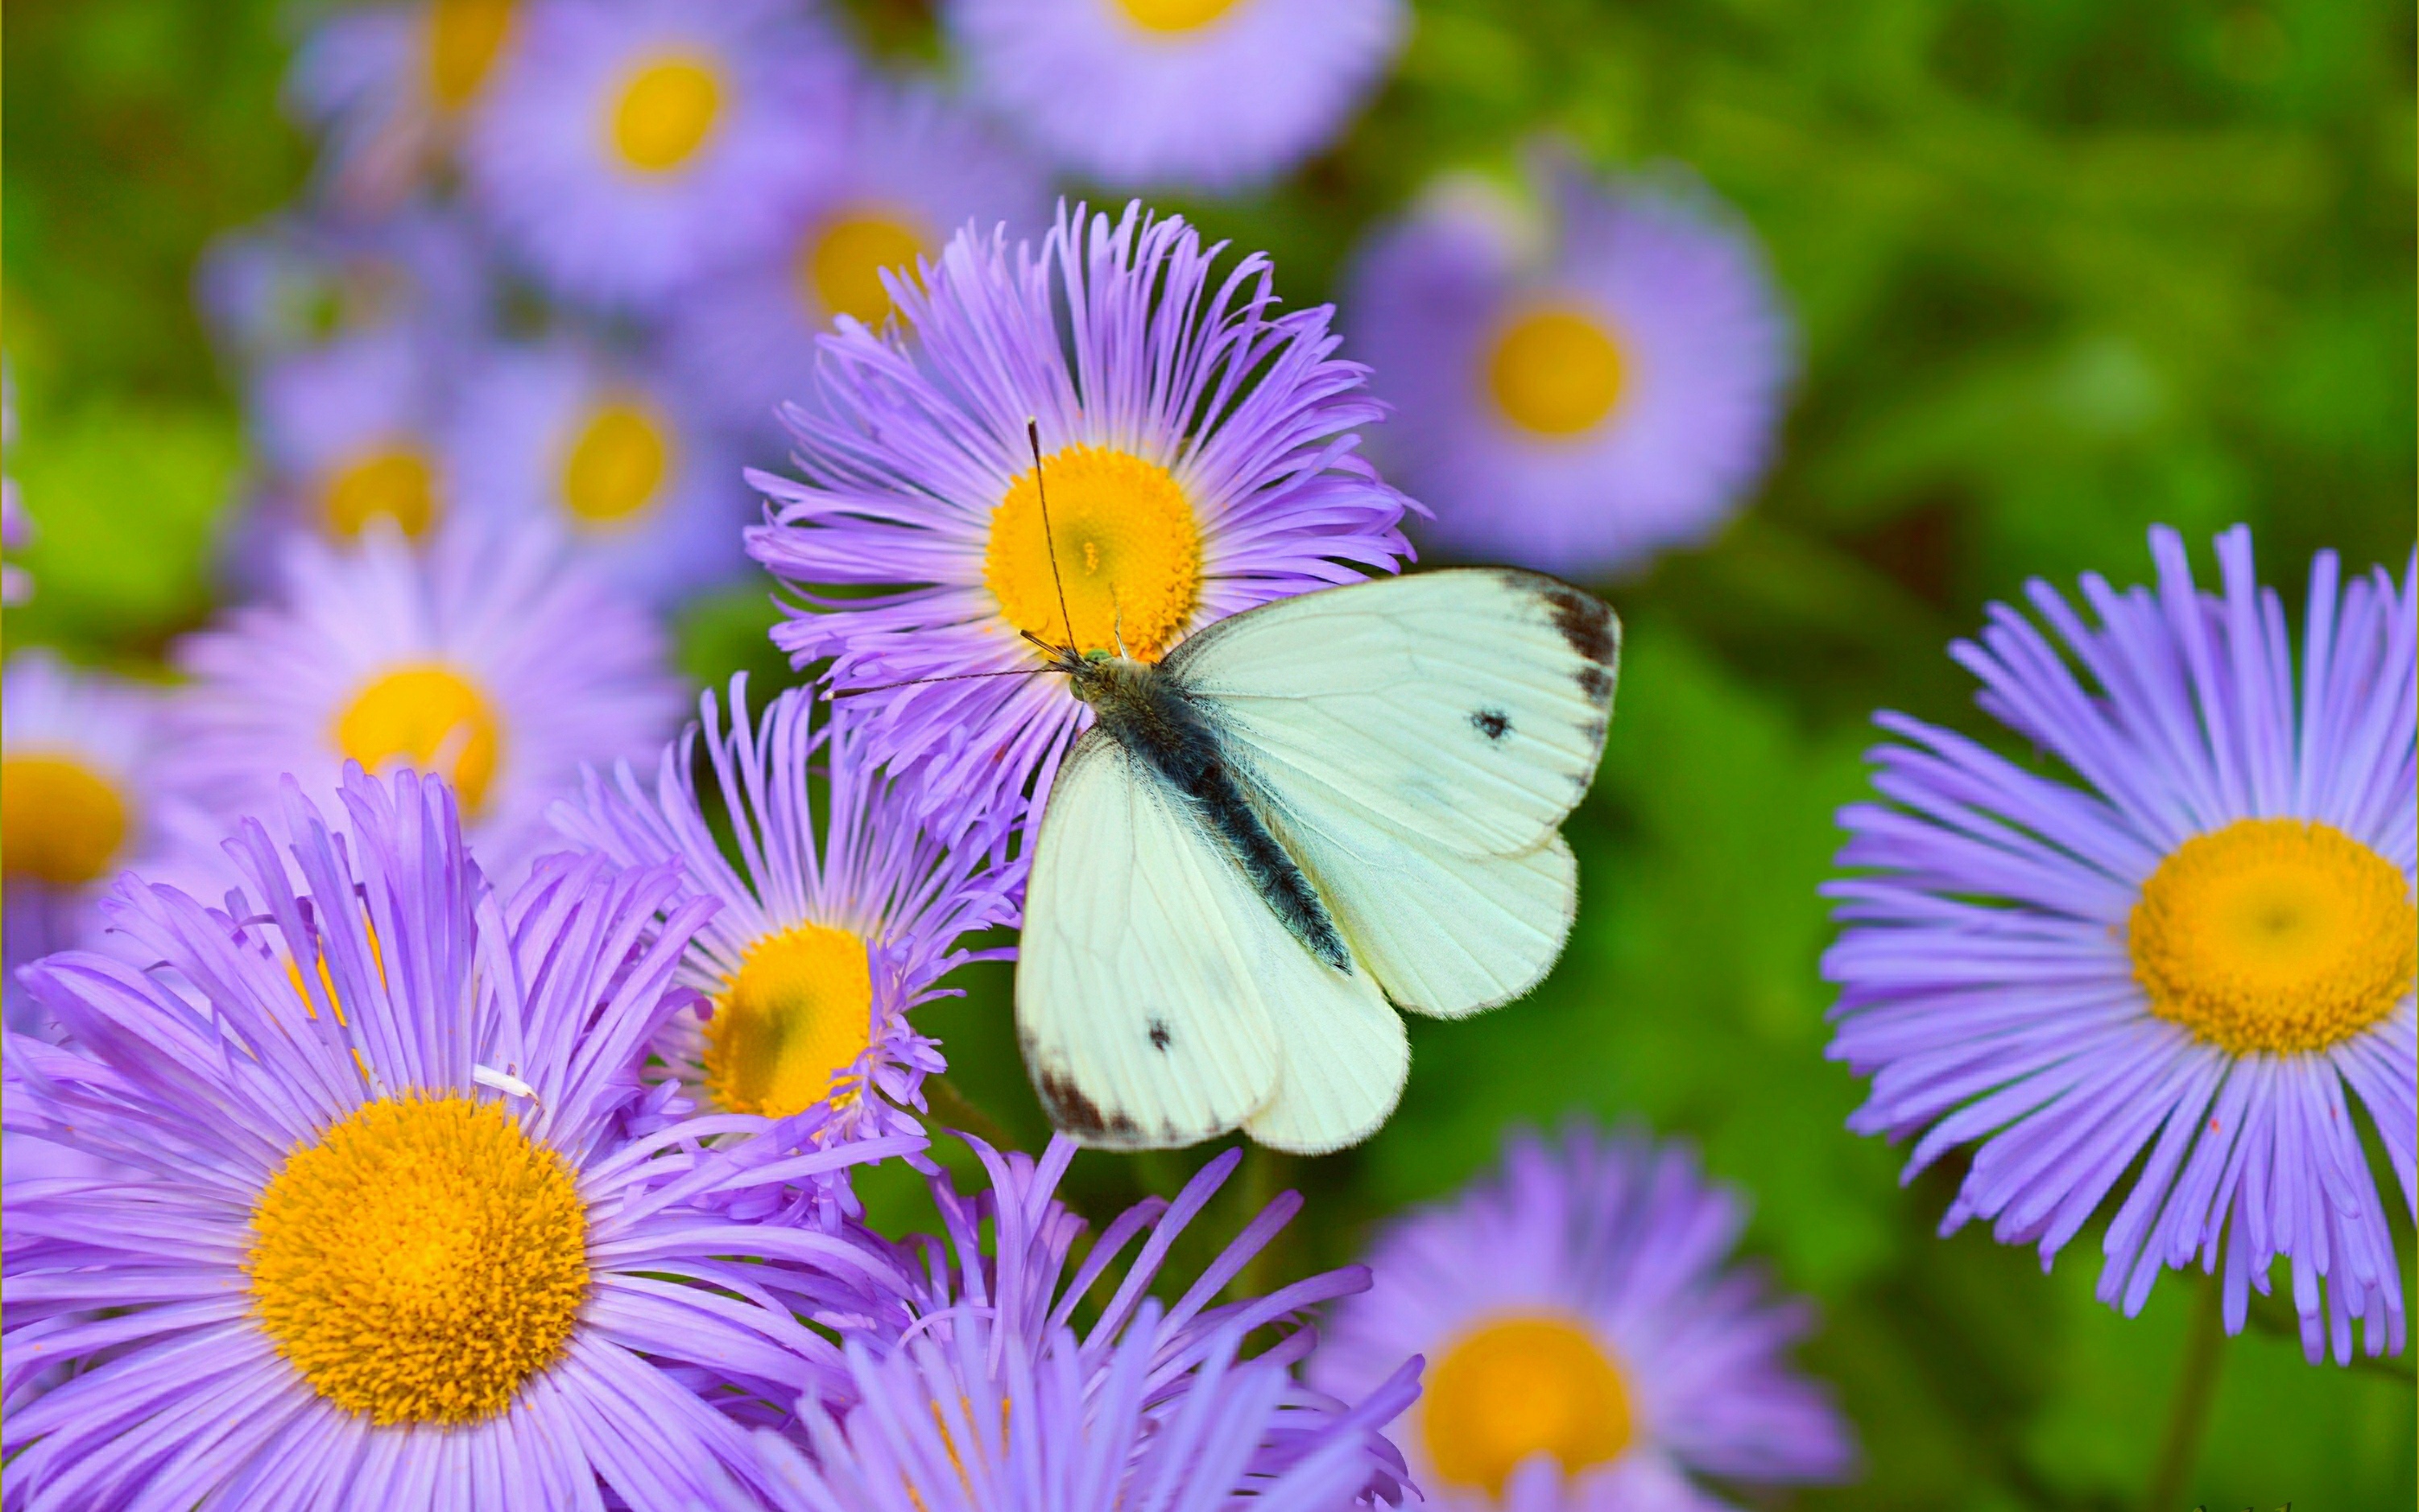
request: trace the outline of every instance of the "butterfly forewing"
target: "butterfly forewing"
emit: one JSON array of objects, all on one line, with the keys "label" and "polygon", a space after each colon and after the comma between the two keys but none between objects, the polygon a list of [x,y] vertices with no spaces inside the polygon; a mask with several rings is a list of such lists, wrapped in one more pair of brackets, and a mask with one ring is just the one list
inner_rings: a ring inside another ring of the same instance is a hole
[{"label": "butterfly forewing", "polygon": [[1588,790],[1603,748],[1618,663],[1619,624],[1602,602],[1549,577],[1507,569],[1462,569],[1366,582],[1283,600],[1215,624],[1181,644],[1164,666],[1196,699],[1212,702],[1224,733],[1246,742],[1264,773],[1305,808],[1345,802],[1403,831],[1470,855],[1513,855],[1541,843]]}]

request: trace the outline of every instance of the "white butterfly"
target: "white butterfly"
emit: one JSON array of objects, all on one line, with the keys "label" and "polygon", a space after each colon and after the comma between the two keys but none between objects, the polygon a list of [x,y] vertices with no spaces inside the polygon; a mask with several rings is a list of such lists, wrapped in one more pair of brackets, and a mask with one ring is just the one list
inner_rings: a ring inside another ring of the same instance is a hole
[{"label": "white butterfly", "polygon": [[1278,601],[1206,626],[1155,666],[1107,653],[1053,649],[1053,664],[1097,717],[1057,776],[1038,839],[1020,948],[1015,1012],[1027,1069],[1055,1124],[1088,1144],[1128,1149],[1183,1147],[1237,1128],[1278,1149],[1323,1153],[1367,1138],[1396,1105],[1408,1071],[1408,1041],[1395,1008],[1455,1018],[1506,1002],[1533,987],[1560,954],[1576,909],[1576,862],[1557,828],[1588,789],[1603,749],[1617,669],[1620,627],[1610,608],[1573,586],[1524,570],[1462,569],[1373,580]]}]

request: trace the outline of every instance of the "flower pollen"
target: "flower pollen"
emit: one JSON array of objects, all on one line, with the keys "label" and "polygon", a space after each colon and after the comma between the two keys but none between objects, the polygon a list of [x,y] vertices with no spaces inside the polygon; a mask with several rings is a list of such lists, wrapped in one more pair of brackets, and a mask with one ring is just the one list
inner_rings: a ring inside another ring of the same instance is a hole
[{"label": "flower pollen", "polygon": [[655,57],[631,72],[614,102],[609,122],[610,143],[621,164],[638,173],[660,175],[678,169],[702,147],[717,124],[723,106],[723,85],[717,69],[709,59],[689,54],[669,54]]},{"label": "flower pollen", "polygon": [[2334,1045],[2384,1018],[2411,989],[2419,957],[2419,922],[2408,880],[2396,865],[2332,825],[2291,819],[2243,819],[2186,841],[2165,857],[2144,884],[2126,931],[2134,971],[2154,1012],[2236,1055],[2308,1053]]},{"label": "flower pollen", "polygon": [[1117,0],[1118,7],[1130,21],[1146,32],[1172,36],[1196,31],[1219,20],[1238,4],[1238,0]]},{"label": "flower pollen", "polygon": [[711,1096],[726,1111],[786,1118],[853,1089],[851,1072],[871,1041],[872,991],[869,953],[863,938],[843,929],[802,923],[755,942],[718,1000],[706,1027],[703,1065]]},{"label": "flower pollen", "polygon": [[321,486],[320,507],[325,529],[332,538],[356,539],[374,518],[392,519],[405,535],[416,539],[425,536],[437,515],[435,470],[425,453],[413,443],[404,442],[377,446],[331,471]]},{"label": "flower pollen", "polygon": [[1635,1431],[1629,1395],[1620,1369],[1583,1320],[1564,1314],[1542,1313],[1499,1317],[1480,1323],[1452,1342],[1433,1367],[1419,1405],[1419,1429],[1439,1480],[1459,1488],[1480,1488],[1499,1499],[1515,1468],[1535,1453],[1551,1453],[1567,1476],[1617,1457],[1629,1443]]},{"label": "flower pollen", "polygon": [[457,111],[473,100],[488,77],[509,36],[515,14],[514,0],[432,0],[428,12],[426,40],[427,85],[433,100],[445,110]]},{"label": "flower pollen", "polygon": [[575,525],[588,530],[608,529],[631,523],[660,501],[671,456],[670,426],[655,408],[634,394],[609,397],[590,408],[565,455],[561,476],[561,498]]},{"label": "flower pollen", "polygon": [[129,805],[116,785],[85,762],[65,753],[20,752],[0,761],[0,858],[5,858],[6,875],[63,887],[82,886],[102,876],[127,839],[131,821]]},{"label": "flower pollen", "polygon": [[530,1137],[502,1104],[462,1097],[412,1097],[369,1103],[286,1158],[254,1205],[246,1269],[255,1313],[278,1350],[323,1397],[377,1424],[474,1424],[507,1410],[523,1382],[559,1358],[577,1323],[590,1286],[586,1209],[562,1156]]},{"label": "flower pollen", "polygon": [[1487,383],[1499,412],[1514,425],[1539,436],[1560,439],[1578,437],[1595,428],[1612,410],[1624,390],[1626,368],[1622,348],[1602,321],[1593,314],[1564,305],[1532,309],[1506,323],[1487,359]]},{"label": "flower pollen", "polygon": [[[985,557],[985,580],[1009,624],[1055,645],[1072,645],[1079,650],[1114,649],[1121,640],[1127,656],[1155,661],[1182,633],[1198,605],[1202,560],[1200,530],[1182,490],[1166,468],[1116,449],[1076,444],[1045,458],[1050,544],[1045,546],[1041,527],[1044,499],[1035,470],[1018,474],[994,513]],[[1060,609],[1060,584],[1073,626],[1068,626]]]},{"label": "flower pollen", "polygon": [[370,682],[339,715],[332,733],[343,755],[376,772],[396,759],[448,779],[467,813],[478,811],[496,773],[501,741],[500,720],[490,702],[458,671],[439,662],[397,666]]},{"label": "flower pollen", "polygon": [[892,310],[892,301],[880,275],[888,269],[912,276],[917,260],[931,246],[912,215],[883,206],[850,206],[820,221],[799,243],[795,274],[813,305],[833,315],[849,315],[870,327],[878,327]]}]

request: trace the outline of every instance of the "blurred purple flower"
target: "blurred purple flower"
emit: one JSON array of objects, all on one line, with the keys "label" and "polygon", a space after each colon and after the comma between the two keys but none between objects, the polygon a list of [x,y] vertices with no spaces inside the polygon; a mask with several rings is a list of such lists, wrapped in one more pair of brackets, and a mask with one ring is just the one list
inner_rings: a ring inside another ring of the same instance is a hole
[{"label": "blurred purple flower", "polygon": [[1379,81],[1408,34],[1409,12],[1400,0],[949,0],[944,13],[947,31],[977,94],[1061,167],[1122,190],[1160,185],[1231,192],[1272,178],[1333,141]]},{"label": "blurred purple flower", "polygon": [[826,30],[779,0],[533,0],[518,17],[519,42],[477,116],[467,150],[469,192],[501,239],[555,294],[574,302],[652,313],[689,279],[770,255],[807,202],[840,170],[852,65]]},{"label": "blurred purple flower", "polygon": [[1753,488],[1773,449],[1792,369],[1790,324],[1750,233],[1694,183],[1603,185],[1549,156],[1539,175],[1544,206],[1533,210],[1473,186],[1432,196],[1426,207],[1377,237],[1363,255],[1344,306],[1355,352],[1372,364],[1372,388],[1398,415],[1378,440],[1389,469],[1436,513],[1424,537],[1456,553],[1592,578],[1637,567],[1666,548],[1707,539]]},{"label": "blurred purple flower", "polygon": [[2278,1256],[2288,1257],[2307,1357],[2350,1361],[2356,1317],[2368,1355],[2403,1349],[2406,1319],[2392,1229],[2345,1093],[2372,1122],[2411,1211],[2419,1126],[2414,1011],[2414,642],[2419,642],[2418,558],[2398,588],[2383,569],[2345,585],[2333,552],[2313,562],[2299,670],[2279,596],[2257,584],[2247,529],[2217,538],[2223,594],[2200,593],[2176,532],[2152,532],[2158,585],[2119,593],[2095,574],[2082,579],[2096,627],[2043,581],[2026,594],[2062,646],[2009,606],[1951,655],[1982,681],[1981,707],[2081,778],[2081,786],[2035,774],[1955,733],[1889,712],[1876,720],[1902,741],[1875,750],[1883,803],[1845,808],[1841,864],[1862,874],[1828,886],[1842,930],[1823,968],[1841,988],[1832,1056],[1873,1082],[1852,1129],[1917,1139],[1908,1177],[1957,1146],[1980,1141],[1942,1232],[1983,1217],[2002,1242],[2038,1244],[2044,1267],[2131,1175],[2103,1242],[2102,1300],[2138,1314],[2165,1266],[2223,1267],[2224,1321],[2238,1332]]},{"label": "blurred purple flower", "polygon": [[1575,1126],[1555,1145],[1524,1135],[1509,1142],[1501,1175],[1480,1180],[1457,1198],[1395,1222],[1371,1248],[1372,1288],[1334,1310],[1331,1336],[1310,1362],[1312,1381],[1342,1396],[1364,1389],[1410,1352],[1431,1361],[1410,1443],[1412,1473],[1434,1506],[1546,1512],[1716,1512],[1729,1504],[1702,1483],[1703,1475],[1742,1486],[1842,1480],[1856,1458],[1850,1430],[1821,1388],[1790,1368],[1785,1350],[1811,1326],[1803,1303],[1769,1300],[1755,1270],[1729,1262],[1747,1213],[1737,1194],[1705,1179],[1691,1147]]}]

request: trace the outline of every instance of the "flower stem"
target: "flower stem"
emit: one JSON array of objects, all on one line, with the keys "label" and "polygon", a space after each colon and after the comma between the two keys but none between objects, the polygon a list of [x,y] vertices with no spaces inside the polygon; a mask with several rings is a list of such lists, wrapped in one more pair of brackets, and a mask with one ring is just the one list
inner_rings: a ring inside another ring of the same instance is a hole
[{"label": "flower stem", "polygon": [[2165,1432],[2144,1504],[2145,1512],[2184,1512],[2180,1500],[2195,1467],[2214,1394],[2226,1337],[2223,1316],[2223,1285],[2216,1277],[2196,1276],[2196,1297]]},{"label": "flower stem", "polygon": [[927,1077],[923,1085],[927,1106],[933,1119],[944,1126],[975,1135],[1005,1152],[1019,1148],[1014,1138],[999,1123],[963,1095],[945,1074]]}]

